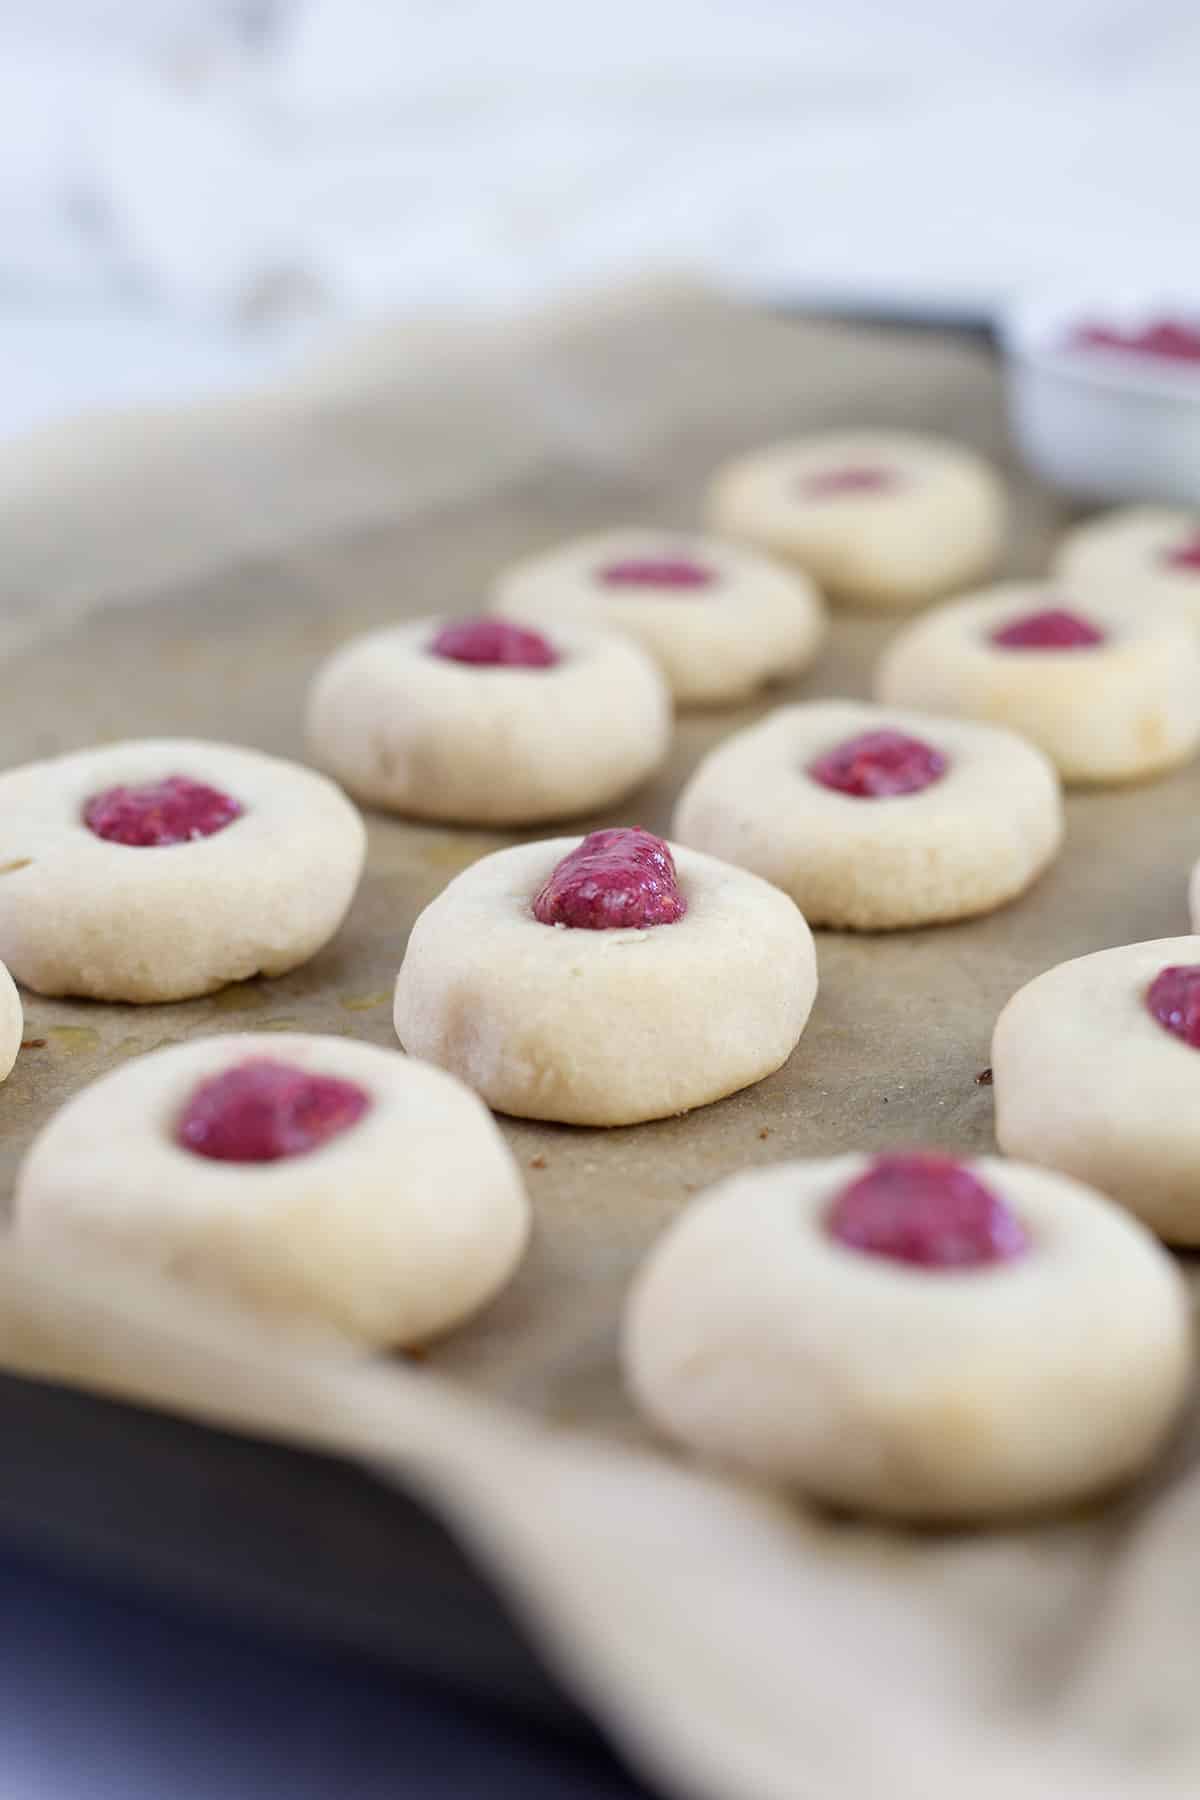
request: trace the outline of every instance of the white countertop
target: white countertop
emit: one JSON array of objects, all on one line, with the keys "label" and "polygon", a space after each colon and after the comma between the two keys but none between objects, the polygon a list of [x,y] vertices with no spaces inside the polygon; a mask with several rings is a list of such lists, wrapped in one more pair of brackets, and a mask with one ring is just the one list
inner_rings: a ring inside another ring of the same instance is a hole
[{"label": "white countertop", "polygon": [[1193,173],[1200,158],[1200,11],[1191,0],[954,0],[721,0],[702,8],[690,0],[613,0],[597,13],[534,0],[41,0],[5,0],[0,10],[0,434],[91,404],[178,397],[276,368],[299,334],[323,334],[339,320],[439,305],[467,312],[512,307],[652,264],[692,270],[768,298],[986,316],[1016,288],[1060,280],[1106,282],[1135,270],[1200,288]]}]

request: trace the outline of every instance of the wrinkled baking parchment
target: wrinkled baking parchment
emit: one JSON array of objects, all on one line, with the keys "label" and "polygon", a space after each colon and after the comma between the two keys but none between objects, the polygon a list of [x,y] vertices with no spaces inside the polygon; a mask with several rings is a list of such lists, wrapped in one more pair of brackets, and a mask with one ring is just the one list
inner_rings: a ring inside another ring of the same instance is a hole
[{"label": "wrinkled baking parchment", "polygon": [[[506,1123],[537,1210],[531,1253],[506,1294],[420,1364],[360,1361],[334,1344],[281,1337],[219,1307],[92,1264],[46,1265],[10,1244],[0,1247],[0,1365],[141,1399],[239,1429],[338,1450],[421,1492],[486,1560],[576,1691],[665,1789],[718,1800],[1183,1800],[1200,1790],[1200,1713],[1193,1694],[1200,1591],[1200,1476],[1196,1422],[1136,1493],[1053,1523],[969,1536],[907,1535],[830,1517],[691,1465],[649,1440],[621,1394],[615,1358],[618,1313],[631,1270],[659,1231],[703,1184],[746,1164],[917,1141],[967,1152],[991,1146],[991,1096],[983,1075],[994,1013],[1021,981],[1070,954],[1187,929],[1184,876],[1200,845],[1200,774],[1190,770],[1150,787],[1070,798],[1067,853],[1030,896],[988,920],[915,934],[818,937],[822,987],[810,1027],[786,1068],[756,1088],[686,1118],[611,1133]],[[950,434],[1007,461],[999,371],[984,350],[945,338],[784,321],[667,280],[471,335],[415,340],[403,325],[370,334],[289,385],[166,415],[91,419],[0,453],[0,765],[127,734],[197,733],[298,756],[304,684],[328,648],[361,627],[432,610],[471,611],[504,559],[580,529],[643,520],[695,524],[705,475],[723,456],[778,435],[841,423],[916,426]],[[27,999],[27,1046],[0,1097],[0,1195],[8,1197],[23,1145],[59,1103],[116,1061],[201,1033],[242,1028],[334,1031],[392,1045],[390,991],[413,917],[458,869],[513,837],[372,819],[368,876],[343,934],[308,968],[187,1005],[136,1009]],[[707,747],[782,696],[735,712],[685,715],[668,770],[628,808],[580,822],[665,825],[680,781]],[[887,623],[840,617],[825,660],[786,695],[864,694]],[[1039,570],[1060,514],[1015,470],[1011,570]]]}]

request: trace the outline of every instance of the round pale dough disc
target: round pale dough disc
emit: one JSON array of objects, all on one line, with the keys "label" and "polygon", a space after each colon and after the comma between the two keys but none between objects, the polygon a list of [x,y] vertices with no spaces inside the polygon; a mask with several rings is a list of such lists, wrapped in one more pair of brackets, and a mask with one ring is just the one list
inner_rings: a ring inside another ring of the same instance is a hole
[{"label": "round pale dough disc", "polygon": [[1165,1240],[1180,1245],[1200,1245],[1200,1052],[1159,1023],[1146,1006],[1147,989],[1165,966],[1200,964],[1200,936],[1157,940],[1101,951],[1060,964],[1022,987],[1002,1010],[994,1030],[992,1054],[997,1140],[1006,1152],[1094,1183],[1138,1215]]},{"label": "round pale dough disc", "polygon": [[[999,556],[1006,524],[1006,496],[998,474],[975,453],[935,438],[901,432],[861,431],[823,434],[774,445],[739,458],[716,472],[707,511],[713,528],[790,559],[809,572],[830,600],[879,609],[907,608],[925,604],[989,573]],[[854,484],[854,476],[880,476],[880,485]]]},{"label": "round pale dough disc", "polygon": [[[1009,582],[946,605],[904,628],[885,650],[876,673],[875,690],[881,702],[1005,725],[1029,738],[1052,759],[1066,783],[1114,783],[1144,778],[1188,761],[1200,741],[1200,649],[1193,630],[1176,609],[1150,605],[1137,611],[1113,597],[1048,591],[1044,585]],[[1017,649],[992,644],[989,634],[1034,612],[1064,607],[1107,633],[1105,643],[1072,649]]]},{"label": "round pale dough disc", "polygon": [[[814,586],[803,574],[783,567],[752,550],[708,537],[643,527],[618,529],[575,540],[521,561],[499,577],[492,610],[553,632],[564,620],[587,620],[615,628],[637,641],[658,663],[679,706],[728,705],[743,701],[766,683],[796,674],[811,665],[825,637],[826,613]],[[618,565],[680,560],[711,573],[706,586],[671,588],[649,584],[611,585],[601,578],[603,571]]]},{"label": "round pale dough disc", "polygon": [[582,1125],[624,1125],[685,1112],[748,1086],[776,1070],[796,1047],[818,987],[816,959],[809,927],[791,901],[759,879],[702,855],[671,846],[688,912],[676,922],[645,929],[576,929],[540,924],[531,903],[557,864],[581,841],[562,837],[489,855],[453,880],[416,920],[397,981],[394,1025],[406,1049],[459,1075],[495,1109],[514,1115]]},{"label": "round pale dough disc", "polygon": [[433,617],[355,639],[336,653],[317,675],[308,704],[308,738],[313,755],[359,799],[412,816],[483,826],[536,824],[607,806],[621,798],[659,768],[669,748],[672,718],[670,697],[655,665],[640,649],[616,634],[565,621],[549,634],[562,660],[550,667],[477,666],[430,654],[428,647],[444,620]]},{"label": "round pale dough disc", "polygon": [[[752,870],[790,894],[811,924],[865,930],[894,929],[948,921],[991,910],[1021,893],[1057,853],[1063,830],[1058,778],[1043,755],[1008,731],[853,702],[832,700],[779,709],[755,726],[728,738],[702,761],[679,797],[672,828],[677,840]],[[866,799],[827,788],[807,774],[812,760],[851,738],[877,730],[895,730],[929,744],[947,757],[947,772],[920,792]]]},{"label": "round pale dough disc", "polygon": [[824,1217],[840,1191],[864,1172],[869,1158],[851,1155],[782,1165],[734,1176],[691,1204],[650,1253],[632,1288],[625,1322],[624,1363],[632,1394],[659,1429],[691,1449],[838,1505],[911,1519],[969,1520],[1070,1503],[1133,1475],[1160,1446],[1181,1405],[1191,1377],[1186,1291],[1170,1260],[1136,1222],[1087,1188],[1053,1174],[987,1157],[967,1166],[1016,1212],[1032,1241],[1024,1256],[992,1267],[929,1270],[845,1247],[825,1230]]},{"label": "round pale dough disc", "polygon": [[[260,973],[276,976],[310,959],[337,931],[353,898],[365,859],[365,829],[356,810],[329,780],[301,766],[245,749],[204,741],[147,739],[114,744],[12,769],[0,776],[0,953],[20,982],[38,993],[137,1002],[185,1000]],[[241,802],[244,815],[209,837],[165,847],[136,847],[103,840],[83,824],[83,808],[93,795],[115,786],[154,783],[177,774],[214,786]]]},{"label": "round pale dough disc", "polygon": [[1182,607],[1195,625],[1200,623],[1200,515],[1158,507],[1130,507],[1108,512],[1065,533],[1054,558],[1055,575],[1066,586],[1077,582],[1082,592],[1106,594],[1133,610],[1145,602],[1165,601]]},{"label": "round pale dough disc", "polygon": [[[18,1174],[17,1230],[39,1244],[119,1255],[276,1316],[318,1321],[373,1347],[419,1343],[475,1311],[504,1284],[521,1256],[529,1226],[528,1202],[514,1161],[482,1103],[444,1073],[385,1049],[338,1038],[302,1035],[240,1034],[210,1037],[153,1053],[117,1068],[66,1103],[36,1140]],[[356,1084],[370,1095],[371,1107],[353,1126],[307,1153],[255,1164],[212,1160],[175,1143],[175,1123],[199,1083],[259,1057]]]},{"label": "round pale dough disc", "polygon": [[0,962],[0,1081],[6,1079],[14,1065],[22,1042],[24,1026],[22,1006],[18,992],[6,967]]}]

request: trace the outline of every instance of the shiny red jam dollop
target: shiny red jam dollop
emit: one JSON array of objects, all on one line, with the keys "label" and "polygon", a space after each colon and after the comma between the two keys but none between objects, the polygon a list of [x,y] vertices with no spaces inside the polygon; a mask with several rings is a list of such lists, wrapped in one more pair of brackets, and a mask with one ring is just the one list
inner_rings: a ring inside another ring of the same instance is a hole
[{"label": "shiny red jam dollop", "polygon": [[1192,1047],[1200,1049],[1200,965],[1169,965],[1160,972],[1147,991],[1146,1004],[1152,1016],[1164,1027]]},{"label": "shiny red jam dollop", "polygon": [[1013,1259],[1028,1249],[1028,1236],[1009,1206],[980,1182],[970,1170],[952,1158],[930,1153],[879,1155],[866,1171],[837,1196],[826,1218],[827,1229],[838,1242],[857,1251],[929,1269],[971,1268]]},{"label": "shiny red jam dollop", "polygon": [[899,484],[896,472],[883,467],[867,466],[848,466],[815,473],[802,478],[799,490],[804,497],[816,499],[887,492]]},{"label": "shiny red jam dollop", "polygon": [[156,782],[110,788],[89,798],[83,809],[83,820],[89,830],[106,841],[132,847],[161,847],[181,844],[214,835],[242,816],[243,808],[236,799],[210,786],[177,774]]},{"label": "shiny red jam dollop", "polygon": [[1001,648],[1070,650],[1092,648],[1105,642],[1106,633],[1084,617],[1065,608],[1048,608],[1035,611],[991,632],[991,642]]},{"label": "shiny red jam dollop", "polygon": [[558,654],[550,642],[540,633],[497,618],[478,617],[449,624],[439,630],[429,645],[430,653],[446,659],[475,666],[545,668],[554,666],[559,660]]},{"label": "shiny red jam dollop", "polygon": [[686,913],[686,900],[679,888],[674,861],[667,843],[642,828],[619,828],[594,832],[558,864],[532,903],[533,916],[542,924],[594,930],[629,928],[643,929],[677,922]]},{"label": "shiny red jam dollop", "polygon": [[663,555],[623,559],[600,568],[597,572],[597,579],[606,586],[621,588],[651,589],[677,593],[701,589],[712,585],[717,579],[716,570],[685,555]]},{"label": "shiny red jam dollop", "polygon": [[919,792],[943,777],[948,765],[946,757],[933,746],[899,732],[885,729],[867,732],[846,741],[816,758],[808,767],[807,773],[822,785],[850,796],[864,798],[894,797]]},{"label": "shiny red jam dollop", "polygon": [[1068,337],[1069,348],[1088,350],[1093,349],[1116,350],[1168,361],[1200,363],[1200,329],[1180,321],[1165,318],[1153,321],[1142,329],[1126,331],[1103,322],[1086,322],[1076,327]]},{"label": "shiny red jam dollop", "polygon": [[354,1084],[333,1077],[318,1075],[271,1058],[251,1059],[198,1085],[177,1123],[176,1140],[182,1147],[213,1160],[254,1163],[273,1161],[311,1152],[358,1122],[371,1104],[366,1092]]},{"label": "shiny red jam dollop", "polygon": [[1192,538],[1166,552],[1164,560],[1170,567],[1189,572],[1200,573],[1200,530]]}]

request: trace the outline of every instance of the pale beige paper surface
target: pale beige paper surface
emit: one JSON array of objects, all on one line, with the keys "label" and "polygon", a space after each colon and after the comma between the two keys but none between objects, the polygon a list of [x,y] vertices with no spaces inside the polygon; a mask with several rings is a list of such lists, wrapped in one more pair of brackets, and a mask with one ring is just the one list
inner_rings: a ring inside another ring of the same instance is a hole
[{"label": "pale beige paper surface", "polygon": [[[616,1317],[631,1268],[696,1187],[744,1164],[917,1139],[966,1150],[990,1143],[990,1093],[976,1084],[996,1009],[1025,977],[1068,954],[1185,929],[1184,874],[1200,843],[1200,777],[1192,771],[1140,791],[1071,799],[1069,852],[1032,896],[993,919],[944,931],[872,939],[820,936],[822,988],[811,1027],[788,1067],[758,1089],[682,1120],[607,1134],[507,1124],[537,1207],[534,1247],[509,1293],[414,1372],[402,1365],[361,1366],[325,1347],[282,1345],[227,1317],[126,1283],[0,1257],[0,1360],[401,1467],[490,1558],[589,1701],[655,1774],[682,1794],[835,1800],[955,1793],[1083,1800],[1193,1795],[1200,1783],[1200,1713],[1192,1699],[1200,1536],[1194,1433],[1142,1492],[1090,1515],[1021,1532],[911,1539],[827,1519],[681,1465],[648,1442],[621,1396],[614,1356]],[[780,323],[676,286],[658,286],[432,351],[383,334],[289,388],[162,419],[94,422],[0,457],[0,630],[7,632],[0,765],[126,733],[194,731],[298,755],[302,687],[325,648],[361,626],[401,614],[472,607],[501,560],[574,529],[642,518],[694,522],[704,475],[726,453],[788,431],[841,422],[920,424],[1004,453],[998,376],[984,355],[945,342]],[[412,917],[454,871],[507,838],[373,821],[368,881],[340,940],[306,970],[193,1005],[136,1010],[28,1000],[28,1049],[0,1095],[0,1194],[7,1195],[27,1137],[62,1098],[119,1058],[215,1028],[327,1029],[391,1045],[390,988]],[[662,829],[679,782],[705,747],[763,709],[685,717],[669,772],[622,817]],[[861,694],[885,625],[843,618],[822,667],[795,692]],[[1037,569],[1055,520],[1052,505],[1021,483],[1011,566]]]}]

